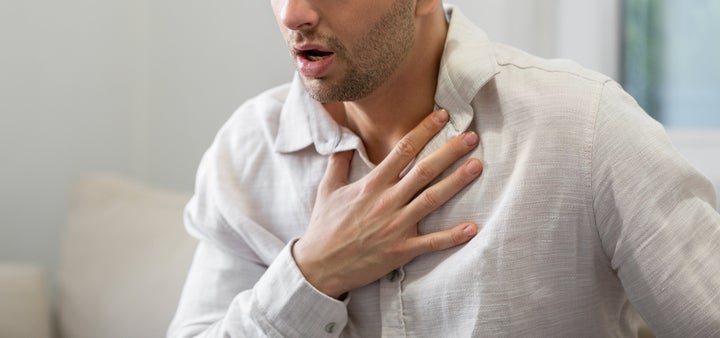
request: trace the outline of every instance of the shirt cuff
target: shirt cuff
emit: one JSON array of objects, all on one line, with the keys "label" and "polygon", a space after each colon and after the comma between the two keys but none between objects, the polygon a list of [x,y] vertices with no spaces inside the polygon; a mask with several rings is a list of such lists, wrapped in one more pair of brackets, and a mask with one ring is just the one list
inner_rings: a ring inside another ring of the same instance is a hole
[{"label": "shirt cuff", "polygon": [[330,297],[320,292],[308,283],[297,266],[292,256],[291,249],[297,239],[290,242],[280,253],[266,271],[255,286],[254,300],[267,321],[266,324],[283,337],[338,337],[348,321],[347,308],[348,296],[343,302]]}]

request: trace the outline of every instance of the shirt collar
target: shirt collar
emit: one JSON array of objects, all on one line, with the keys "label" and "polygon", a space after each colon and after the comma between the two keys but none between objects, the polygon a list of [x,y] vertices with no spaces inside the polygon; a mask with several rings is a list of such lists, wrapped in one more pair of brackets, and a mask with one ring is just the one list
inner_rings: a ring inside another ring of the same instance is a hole
[{"label": "shirt collar", "polygon": [[496,75],[499,70],[492,45],[486,34],[464,16],[457,7],[446,5],[445,10],[450,19],[448,33],[438,75],[438,85],[435,97],[436,105],[447,110],[450,115],[450,122],[457,132],[465,131],[475,115],[471,104],[481,87]]},{"label": "shirt collar", "polygon": [[[454,6],[444,6],[449,19],[449,28],[438,76],[438,85],[434,99],[438,107],[446,109],[450,115],[450,123],[457,133],[463,131],[469,126],[474,114],[471,104],[481,87],[499,72],[491,43],[483,31],[478,28]],[[275,150],[282,153],[294,152],[314,144],[319,154],[326,155],[336,152],[362,147],[362,142],[352,132],[336,123],[322,105],[309,96],[299,75],[296,73],[281,112],[278,133],[275,143]]]},{"label": "shirt collar", "polygon": [[336,122],[319,102],[311,98],[298,74],[296,73],[281,111],[278,132],[274,146],[276,151],[283,153],[295,152],[314,144],[318,154],[327,155],[336,152],[359,148],[361,143],[359,138],[346,128],[342,127]]}]

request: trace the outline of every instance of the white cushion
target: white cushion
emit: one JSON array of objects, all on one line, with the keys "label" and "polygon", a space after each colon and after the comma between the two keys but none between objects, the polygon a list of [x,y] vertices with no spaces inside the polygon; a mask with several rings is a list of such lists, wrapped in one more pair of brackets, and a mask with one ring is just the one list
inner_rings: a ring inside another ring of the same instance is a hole
[{"label": "white cushion", "polygon": [[46,276],[42,268],[34,265],[11,263],[0,263],[0,337],[7,338],[24,338],[29,337],[50,338],[50,312]]},{"label": "white cushion", "polygon": [[113,177],[98,176],[82,180],[73,192],[70,213],[62,248],[59,276],[59,325],[63,338],[103,337],[162,337],[174,313],[195,247],[195,241],[186,234],[182,221],[182,210],[190,196],[186,194],[172,193],[146,187],[137,183]]}]

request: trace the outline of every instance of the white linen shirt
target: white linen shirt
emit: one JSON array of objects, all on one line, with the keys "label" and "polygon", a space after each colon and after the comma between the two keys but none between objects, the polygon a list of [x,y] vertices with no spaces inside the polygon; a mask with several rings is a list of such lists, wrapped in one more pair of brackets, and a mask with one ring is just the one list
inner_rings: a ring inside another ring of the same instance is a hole
[{"label": "white linen shirt", "polygon": [[469,221],[479,224],[480,233],[465,245],[421,256],[372,284],[352,291],[344,301],[332,299],[314,289],[303,277],[291,255],[291,245],[307,228],[318,186],[331,153],[355,149],[350,181],[363,177],[375,166],[367,160],[360,138],[339,125],[307,93],[297,75],[292,83],[269,91],[245,103],[224,126],[200,163],[195,194],[186,210],[186,229],[201,240],[170,332],[170,337],[443,337],[526,336],[619,337],[634,336],[633,306],[649,323],[656,333],[666,336],[720,336],[720,220],[711,183],[683,160],[670,143],[660,125],[647,116],[614,81],[566,61],[544,60],[489,41],[483,33],[452,7],[448,7],[450,23],[435,99],[438,106],[449,110],[451,120],[417,158],[422,158],[465,130],[478,132],[481,142],[471,155],[484,162],[483,175],[419,224],[420,233],[429,233]]}]

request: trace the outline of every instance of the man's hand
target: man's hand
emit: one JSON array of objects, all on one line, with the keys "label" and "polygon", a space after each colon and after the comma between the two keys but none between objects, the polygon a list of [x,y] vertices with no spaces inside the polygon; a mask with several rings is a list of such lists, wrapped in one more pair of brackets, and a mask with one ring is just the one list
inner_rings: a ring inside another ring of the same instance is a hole
[{"label": "man's hand", "polygon": [[347,184],[352,151],[333,154],[329,160],[327,171],[319,187],[317,199],[307,231],[293,246],[293,255],[299,268],[310,284],[329,296],[336,298],[348,291],[369,284],[398,267],[425,253],[447,249],[466,242],[477,234],[477,226],[471,223],[461,224],[450,229],[430,234],[419,235],[417,225],[420,220],[447,201],[464,187],[480,175],[483,166],[478,159],[471,159],[447,177],[433,185],[425,188],[431,181],[459,159],[477,146],[479,137],[474,133],[465,133],[455,138],[414,166],[404,177],[400,177],[402,172],[431,138],[442,129],[448,119],[447,112],[441,110],[431,114],[397,144],[394,149],[374,170],[357,182]]}]

